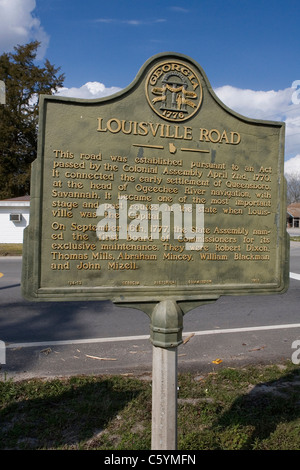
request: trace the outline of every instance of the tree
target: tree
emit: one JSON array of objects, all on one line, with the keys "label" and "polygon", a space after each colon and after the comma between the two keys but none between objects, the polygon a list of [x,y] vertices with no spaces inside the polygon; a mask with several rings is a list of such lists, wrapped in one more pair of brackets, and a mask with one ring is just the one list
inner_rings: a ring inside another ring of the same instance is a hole
[{"label": "tree", "polygon": [[40,44],[37,40],[23,46],[14,47],[14,53],[5,53],[0,56],[0,79],[5,82],[6,90],[6,105],[0,105],[0,199],[21,196],[29,194],[30,186],[30,168],[32,161],[36,158],[37,146],[38,112],[38,94],[53,94],[64,84],[64,74],[57,75],[61,67],[56,68],[46,59],[42,68],[34,64],[38,48]]},{"label": "tree", "polygon": [[300,174],[298,173],[293,173],[295,174],[290,174],[286,176],[287,184],[287,202],[288,204],[300,202]]}]

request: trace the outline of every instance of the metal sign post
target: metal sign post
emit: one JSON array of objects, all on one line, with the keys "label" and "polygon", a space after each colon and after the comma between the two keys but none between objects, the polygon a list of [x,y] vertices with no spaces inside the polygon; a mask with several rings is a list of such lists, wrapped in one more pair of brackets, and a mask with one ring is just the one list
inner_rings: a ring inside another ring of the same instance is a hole
[{"label": "metal sign post", "polygon": [[162,348],[153,346],[153,364],[152,387],[152,439],[151,443],[152,450],[177,450],[177,347],[173,348]]},{"label": "metal sign post", "polygon": [[152,397],[152,450],[177,450],[177,346],[182,343],[183,313],[175,301],[169,300],[165,300],[155,306],[151,319],[151,341],[153,345]]},{"label": "metal sign post", "polygon": [[141,69],[132,84],[113,96],[92,100],[46,95],[40,95],[39,132],[37,158],[32,164],[30,222],[24,232],[22,272],[22,294],[29,301],[97,301],[110,300],[116,304],[137,308],[149,315],[153,356],[153,414],[152,449],[175,449],[177,437],[177,348],[182,342],[183,315],[200,304],[211,302],[223,295],[281,294],[287,291],[289,280],[289,241],[286,230],[286,185],[284,177],[284,123],[251,119],[238,114],[224,105],[214,93],[204,71],[193,59],[178,53],[163,53],[150,58]]}]

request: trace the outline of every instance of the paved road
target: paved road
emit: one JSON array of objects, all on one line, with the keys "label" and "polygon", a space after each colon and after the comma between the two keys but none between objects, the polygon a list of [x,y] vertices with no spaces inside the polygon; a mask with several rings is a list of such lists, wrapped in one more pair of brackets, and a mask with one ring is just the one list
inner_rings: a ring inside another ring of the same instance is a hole
[{"label": "paved road", "polygon": [[[152,346],[149,340],[149,320],[147,315],[135,309],[120,308],[109,302],[99,302],[33,303],[23,300],[20,291],[21,257],[0,258],[0,271],[3,275],[0,279],[0,339],[6,343],[6,364],[1,365],[0,376],[21,378],[37,376],[47,377],[80,374],[125,373],[151,374],[152,363]],[[290,359],[293,352],[292,343],[300,338],[300,243],[291,242],[291,276],[289,291],[282,295],[230,297],[224,296],[211,305],[202,306],[188,313],[184,318],[184,339],[189,340],[178,348],[178,371],[191,370],[202,372],[224,366],[257,362],[273,362]],[[219,365],[213,363],[217,359],[223,360]]]}]

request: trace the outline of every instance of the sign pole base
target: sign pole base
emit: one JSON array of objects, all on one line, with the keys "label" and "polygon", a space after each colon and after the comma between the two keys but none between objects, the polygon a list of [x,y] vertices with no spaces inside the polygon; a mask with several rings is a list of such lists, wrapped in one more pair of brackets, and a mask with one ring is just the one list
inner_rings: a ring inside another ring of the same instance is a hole
[{"label": "sign pole base", "polygon": [[153,346],[153,363],[152,386],[152,450],[177,450],[177,347],[171,348],[164,348]]},{"label": "sign pole base", "polygon": [[153,345],[152,378],[152,450],[176,450],[177,446],[177,353],[178,345],[182,343],[183,312],[175,301],[171,300],[165,300],[157,304],[154,308],[151,317],[151,341]]}]

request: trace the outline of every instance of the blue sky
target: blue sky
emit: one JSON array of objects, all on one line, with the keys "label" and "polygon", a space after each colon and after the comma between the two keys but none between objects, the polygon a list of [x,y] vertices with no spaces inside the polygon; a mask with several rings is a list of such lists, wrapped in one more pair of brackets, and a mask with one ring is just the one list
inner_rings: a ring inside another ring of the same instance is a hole
[{"label": "blue sky", "polygon": [[140,67],[150,57],[158,52],[173,51],[189,55],[203,67],[212,85],[217,87],[228,84],[240,88],[249,88],[259,90],[282,89],[290,85],[293,80],[299,78],[300,37],[299,39],[300,9],[299,1],[253,0],[191,0],[183,2],[154,0],[112,0],[108,1],[94,0],[37,0],[35,13],[39,18],[46,33],[50,36],[47,57],[57,65],[61,66],[66,75],[66,86],[79,86],[88,81],[99,81],[109,86],[125,87],[133,80]]},{"label": "blue sky", "polygon": [[169,0],[162,1],[122,0],[0,0],[0,53],[12,51],[14,46],[36,39],[41,41],[39,56],[42,62],[46,57],[65,74],[65,86],[61,93],[67,96],[93,98],[110,94],[130,84],[145,61],[157,53],[171,51],[183,53],[197,61],[204,70],[211,84],[222,101],[240,113],[250,117],[286,121],[286,159],[290,162],[286,167],[300,172],[300,98],[293,87],[294,82],[300,79],[300,5],[298,0],[191,0],[187,1]]}]

